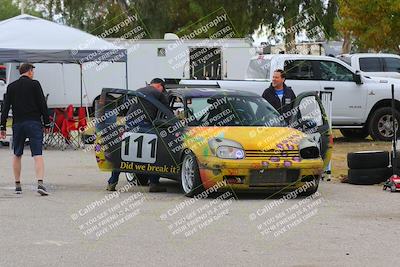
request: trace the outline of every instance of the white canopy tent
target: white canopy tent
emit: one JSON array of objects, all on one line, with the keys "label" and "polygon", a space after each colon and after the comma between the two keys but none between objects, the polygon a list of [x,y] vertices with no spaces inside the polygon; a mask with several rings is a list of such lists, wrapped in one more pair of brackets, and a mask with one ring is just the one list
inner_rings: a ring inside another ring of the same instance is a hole
[{"label": "white canopy tent", "polygon": [[82,104],[82,64],[88,62],[125,62],[126,78],[126,86],[128,86],[127,63],[127,50],[119,47],[95,36],[74,28],[52,22],[47,20],[24,14],[0,22],[0,62],[5,63],[19,63],[23,62],[38,63],[68,63],[79,64],[81,67],[81,106]]}]

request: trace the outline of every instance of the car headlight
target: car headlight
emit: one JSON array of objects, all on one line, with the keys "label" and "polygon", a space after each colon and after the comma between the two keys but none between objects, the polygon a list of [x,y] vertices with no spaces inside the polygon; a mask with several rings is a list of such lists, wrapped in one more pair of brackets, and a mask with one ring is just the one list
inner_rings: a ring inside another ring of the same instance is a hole
[{"label": "car headlight", "polygon": [[243,159],[244,157],[244,151],[243,149],[227,146],[219,146],[216,151],[216,156],[220,158],[227,159]]},{"label": "car headlight", "polygon": [[245,158],[245,153],[243,148],[240,143],[236,142],[236,141],[224,138],[211,138],[208,143],[211,151],[214,155],[220,158],[227,159],[241,159]]}]

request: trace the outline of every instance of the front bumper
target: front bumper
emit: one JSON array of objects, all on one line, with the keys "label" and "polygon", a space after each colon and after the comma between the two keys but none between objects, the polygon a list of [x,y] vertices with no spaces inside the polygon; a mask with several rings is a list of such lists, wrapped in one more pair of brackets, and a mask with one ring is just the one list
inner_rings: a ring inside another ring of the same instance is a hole
[{"label": "front bumper", "polygon": [[[227,184],[218,188],[223,189],[231,189],[239,191],[281,190],[288,191],[296,189],[302,186],[306,183],[314,180],[320,177],[323,171],[323,162],[321,158],[315,159],[303,159],[299,161],[295,161],[281,160],[276,162],[272,162],[262,158],[258,159],[252,159],[232,160],[222,159],[212,156],[197,156],[202,183],[206,189],[225,182]],[[264,174],[269,171],[274,173],[278,170],[285,171],[291,174],[291,179],[283,180],[277,177],[276,180],[269,178],[263,181]],[[257,174],[259,172],[259,178]]]}]

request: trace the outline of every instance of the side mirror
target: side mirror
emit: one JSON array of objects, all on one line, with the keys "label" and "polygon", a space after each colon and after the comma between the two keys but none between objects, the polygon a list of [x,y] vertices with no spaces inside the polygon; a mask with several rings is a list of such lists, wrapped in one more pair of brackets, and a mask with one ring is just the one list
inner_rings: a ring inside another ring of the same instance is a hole
[{"label": "side mirror", "polygon": [[356,84],[362,84],[362,80],[361,75],[359,72],[360,71],[356,71],[355,75],[354,73],[353,75],[353,79]]}]

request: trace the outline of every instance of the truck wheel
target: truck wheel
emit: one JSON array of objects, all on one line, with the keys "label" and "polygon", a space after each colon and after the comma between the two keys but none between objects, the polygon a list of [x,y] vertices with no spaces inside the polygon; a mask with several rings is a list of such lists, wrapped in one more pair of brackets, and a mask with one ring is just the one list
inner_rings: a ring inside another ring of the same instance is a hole
[{"label": "truck wheel", "polygon": [[[393,122],[392,113],[391,108],[387,107],[383,107],[376,110],[372,116],[370,122],[369,129],[370,127],[370,133],[373,139],[379,141],[391,141],[393,136],[392,124]],[[400,114],[397,110],[395,113],[396,121],[395,119],[397,133],[398,131],[398,123],[400,120]]]},{"label": "truck wheel", "polygon": [[344,137],[351,139],[365,139],[369,134],[368,130],[364,128],[360,129],[340,129],[340,131]]},{"label": "truck wheel", "polygon": [[347,154],[347,163],[349,168],[352,169],[363,169],[367,168],[369,169],[382,168],[386,168],[389,164],[389,152],[387,151],[361,151],[357,152],[352,152]]}]

